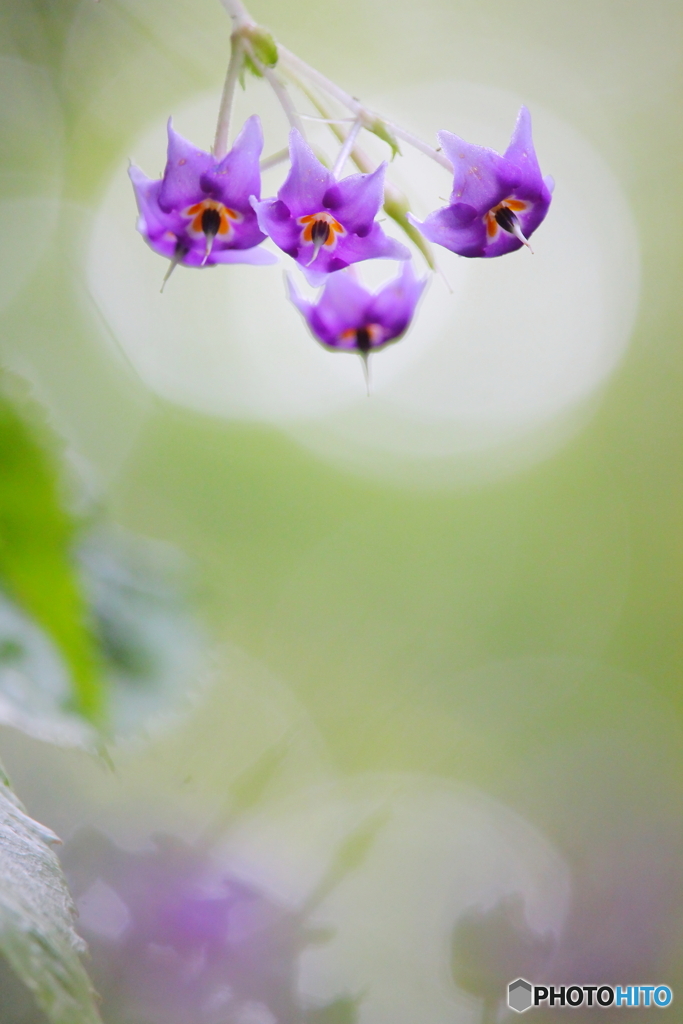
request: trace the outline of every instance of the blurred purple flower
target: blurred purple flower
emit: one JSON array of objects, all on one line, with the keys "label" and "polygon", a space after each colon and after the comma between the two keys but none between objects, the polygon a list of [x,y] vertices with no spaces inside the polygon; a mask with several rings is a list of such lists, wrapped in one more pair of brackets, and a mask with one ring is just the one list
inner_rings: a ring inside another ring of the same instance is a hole
[{"label": "blurred purple flower", "polygon": [[301,297],[290,279],[289,284],[289,296],[304,317],[312,333],[321,344],[332,350],[354,352],[364,357],[399,339],[407,329],[427,281],[416,278],[410,262],[406,262],[398,276],[375,293],[369,291],[358,282],[351,271],[332,274],[327,278],[323,292],[316,305]]},{"label": "blurred purple flower", "polygon": [[250,204],[250,197],[260,195],[259,158],[264,145],[259,118],[255,115],[247,120],[232,149],[219,162],[210,154],[195,147],[175,132],[169,118],[167,162],[163,177],[156,180],[149,178],[133,164],[129,170],[139,210],[138,229],[153,250],[172,261],[171,270],[178,264],[194,267],[224,263],[270,264],[277,261],[272,254],[257,247],[267,237],[259,229],[256,216]]},{"label": "blurred purple flower", "polygon": [[[299,957],[308,944],[329,939],[329,935],[307,925],[306,912],[286,906],[259,889],[219,869],[207,854],[170,836],[155,836],[155,848],[134,854],[121,849],[101,833],[88,828],[69,841],[63,855],[64,868],[80,912],[79,929],[88,940],[92,978],[102,998],[103,1017],[110,1022],[143,1021],[147,1024],[243,1024],[246,1020],[288,1024],[323,1023],[337,1019],[343,1024],[355,1024],[356,1001],[342,999],[326,1007],[304,1006],[297,991]],[[346,1015],[334,1018],[338,1003]]]},{"label": "blurred purple flower", "polygon": [[261,228],[284,251],[295,259],[305,270],[312,283],[317,283],[323,274],[334,272],[354,263],[373,258],[408,259],[410,255],[406,247],[385,235],[375,218],[383,202],[383,189],[386,164],[381,164],[372,174],[354,174],[339,181],[315,156],[298,131],[293,129],[290,134],[290,171],[276,198],[252,201]]},{"label": "blurred purple flower", "polygon": [[464,257],[496,257],[528,245],[528,239],[544,219],[551,201],[553,178],[542,176],[533,146],[529,110],[523,106],[520,110],[510,144],[503,156],[487,148],[472,145],[446,131],[439,132],[438,137],[444,152],[454,167],[454,184],[448,206],[432,213],[421,223],[409,215],[411,222],[430,240]]}]

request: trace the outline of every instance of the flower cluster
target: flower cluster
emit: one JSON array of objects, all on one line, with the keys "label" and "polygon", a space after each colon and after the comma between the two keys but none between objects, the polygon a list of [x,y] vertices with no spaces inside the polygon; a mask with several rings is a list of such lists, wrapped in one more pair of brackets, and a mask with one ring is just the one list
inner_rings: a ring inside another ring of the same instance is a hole
[{"label": "flower cluster", "polygon": [[[465,141],[447,131],[438,132],[438,150],[368,110],[333,83],[280,46],[251,20],[239,0],[222,0],[234,20],[232,53],[224,90],[213,154],[196,148],[176,133],[169,120],[167,164],[162,179],[148,179],[135,165],[129,169],[139,208],[138,229],[153,250],[171,261],[167,277],[178,264],[198,268],[223,263],[269,264],[278,258],[262,246],[267,239],[299,265],[310,286],[325,285],[317,304],[304,300],[290,280],[290,298],[303,315],[314,337],[329,350],[357,352],[367,364],[369,355],[401,337],[409,326],[427,281],[418,279],[410,266],[411,250],[385,233],[377,218],[381,209],[398,224],[434,269],[430,241],[464,257],[497,257],[525,247],[549,210],[553,181],[542,176],[532,142],[530,113],[522,107],[508,148],[503,155]],[[377,135],[398,152],[397,137],[421,150],[453,174],[453,186],[448,205],[429,214],[421,223],[410,214],[407,199],[385,180],[387,163],[375,165],[355,143],[362,128]],[[234,85],[247,69],[269,80],[292,126],[287,151],[261,162],[263,135],[257,115],[249,117],[229,152],[227,140]],[[300,88],[343,145],[332,170],[319,160],[303,137],[303,122],[287,90],[288,83]],[[402,261],[405,268],[375,295],[366,289],[348,267],[374,258]],[[287,158],[291,166],[276,196],[261,199],[261,166],[272,166]],[[345,106],[354,115],[348,132],[328,113],[315,88]],[[354,162],[360,173],[341,176],[348,158]]]}]

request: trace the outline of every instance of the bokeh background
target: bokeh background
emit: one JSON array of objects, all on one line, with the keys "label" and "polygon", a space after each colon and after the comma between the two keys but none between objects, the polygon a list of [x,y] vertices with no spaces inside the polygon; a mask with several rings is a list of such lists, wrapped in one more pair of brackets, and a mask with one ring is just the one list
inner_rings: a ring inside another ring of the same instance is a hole
[{"label": "bokeh background", "polygon": [[[108,768],[90,754],[3,726],[0,751],[28,811],[60,834],[108,1024],[227,1022],[299,1021],[426,1024],[506,1020],[500,997],[513,976],[564,984],[683,984],[683,839],[681,413],[681,9],[673,0],[422,0],[253,1],[252,14],[289,47],[353,93],[426,137],[442,126],[501,150],[521,101],[531,107],[541,167],[556,178],[556,200],[529,253],[475,265],[440,256],[452,293],[436,278],[408,338],[375,360],[375,392],[368,401],[357,362],[320,351],[283,298],[282,267],[177,271],[160,297],[164,266],[138,237],[126,170],[130,156],[152,175],[163,170],[165,119],[206,149],[229,50],[230,23],[217,0],[1,0],[0,359],[31,395],[32,415],[58,439],[65,506],[98,511],[142,575],[150,555],[184,579],[187,622],[161,616],[149,627],[161,659],[153,692],[124,715]],[[395,172],[421,216],[448,194],[448,177],[411,156]],[[220,919],[216,934],[203,917],[184,948],[160,909],[185,886]],[[261,908],[232,947],[249,950],[228,981],[221,974],[221,906]],[[287,128],[261,82],[238,98],[241,115],[261,111],[272,151],[283,146]],[[0,993],[2,1024],[34,1019],[28,1004]],[[135,587],[121,580],[117,598],[131,629],[139,613]],[[135,980],[136,957],[161,948],[156,967]],[[676,1001],[669,1010],[631,1011],[639,1019],[677,1019]],[[148,905],[149,879],[168,878]],[[166,1005],[171,976],[183,992]]]}]

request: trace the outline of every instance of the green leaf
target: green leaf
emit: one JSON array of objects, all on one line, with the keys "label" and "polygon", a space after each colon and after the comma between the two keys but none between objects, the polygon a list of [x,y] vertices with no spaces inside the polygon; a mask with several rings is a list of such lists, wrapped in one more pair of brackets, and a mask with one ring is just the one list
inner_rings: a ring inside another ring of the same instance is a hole
[{"label": "green leaf", "polygon": [[190,706],[205,674],[206,638],[192,612],[190,604],[190,567],[183,555],[171,545],[138,536],[122,529],[101,524],[84,536],[78,550],[78,558],[99,644],[104,673],[108,683],[108,733],[117,740],[150,733],[177,717]]},{"label": "green leaf", "polygon": [[102,1024],[95,1006],[91,984],[79,958],[86,946],[73,929],[75,910],[56,856],[50,846],[60,841],[52,832],[29,817],[9,787],[4,770],[0,768],[0,950],[18,976],[33,993],[37,1002],[54,1024]]},{"label": "green leaf", "polygon": [[60,499],[58,474],[54,459],[38,441],[36,431],[5,397],[0,394],[0,579],[8,593],[51,637],[69,669],[72,709],[93,722],[101,722],[104,710],[104,689],[100,675],[96,643],[90,630],[89,614],[72,554],[77,521],[64,509]]},{"label": "green leaf", "polygon": [[70,675],[63,659],[49,636],[14,603],[0,592],[0,723],[20,730],[42,741],[69,747],[74,746],[86,749],[94,753],[98,750],[99,740],[97,730],[80,716],[67,710],[71,694]]}]

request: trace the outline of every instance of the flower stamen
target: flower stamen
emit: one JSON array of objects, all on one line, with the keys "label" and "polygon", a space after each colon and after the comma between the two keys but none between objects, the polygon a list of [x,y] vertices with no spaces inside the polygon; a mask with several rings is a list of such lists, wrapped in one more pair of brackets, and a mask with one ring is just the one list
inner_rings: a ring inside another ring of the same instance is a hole
[{"label": "flower stamen", "polygon": [[517,238],[533,253],[533,249],[522,231],[520,222],[517,213],[527,209],[527,203],[521,200],[508,198],[487,212],[485,216],[487,235],[491,240],[497,233],[498,227]]},{"label": "flower stamen", "polygon": [[175,252],[172,258],[168,269],[163,279],[160,292],[163,293],[166,284],[178,264],[182,262],[190,250],[180,242],[176,242]]},{"label": "flower stamen", "polygon": [[314,262],[323,246],[334,248],[338,236],[343,236],[346,232],[342,225],[330,214],[324,211],[314,215],[308,215],[298,218],[298,223],[304,226],[301,236],[303,244],[313,244],[314,248],[313,254],[306,265],[309,266]]}]

